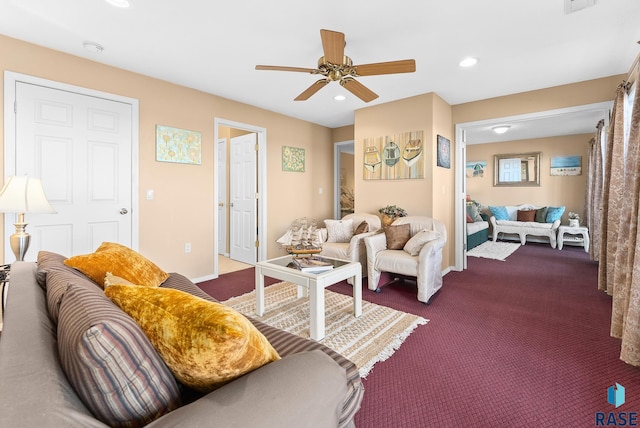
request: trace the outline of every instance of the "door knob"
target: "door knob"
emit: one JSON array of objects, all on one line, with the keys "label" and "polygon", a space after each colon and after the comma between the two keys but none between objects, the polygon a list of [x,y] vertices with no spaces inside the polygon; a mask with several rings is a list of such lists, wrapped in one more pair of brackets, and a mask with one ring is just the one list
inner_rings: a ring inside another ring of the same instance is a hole
[{"label": "door knob", "polygon": [[220,207],[224,207],[224,202],[219,202],[218,205]]},{"label": "door knob", "polygon": [[231,207],[233,207],[234,206],[233,202],[228,205]]},{"label": "door knob", "polygon": [[125,208],[123,208],[118,212],[122,215],[124,215],[128,213],[128,210]]}]

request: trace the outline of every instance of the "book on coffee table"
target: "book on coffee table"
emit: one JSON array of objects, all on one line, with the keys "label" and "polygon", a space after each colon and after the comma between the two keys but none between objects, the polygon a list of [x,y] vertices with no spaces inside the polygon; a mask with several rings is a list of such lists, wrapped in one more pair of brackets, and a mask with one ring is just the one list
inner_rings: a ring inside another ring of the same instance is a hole
[{"label": "book on coffee table", "polygon": [[312,273],[316,273],[332,269],[334,267],[332,263],[327,262],[319,258],[313,257],[294,257],[292,261],[296,267],[298,269],[304,272]]}]

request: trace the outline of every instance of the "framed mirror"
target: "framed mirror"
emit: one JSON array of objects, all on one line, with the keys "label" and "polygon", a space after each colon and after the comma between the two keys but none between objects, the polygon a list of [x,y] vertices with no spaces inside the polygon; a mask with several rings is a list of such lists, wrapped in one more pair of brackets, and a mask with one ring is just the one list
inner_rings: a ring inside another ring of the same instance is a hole
[{"label": "framed mirror", "polygon": [[540,186],[540,162],[541,152],[526,153],[504,154],[494,155],[494,186],[523,187]]}]

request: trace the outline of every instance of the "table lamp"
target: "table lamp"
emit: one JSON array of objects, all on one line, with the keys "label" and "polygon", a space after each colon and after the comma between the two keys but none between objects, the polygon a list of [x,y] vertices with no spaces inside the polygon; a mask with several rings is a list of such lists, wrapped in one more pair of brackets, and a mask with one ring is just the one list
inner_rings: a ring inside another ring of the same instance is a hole
[{"label": "table lamp", "polygon": [[25,230],[27,225],[24,221],[24,214],[28,212],[31,213],[56,213],[47,200],[44,193],[40,179],[32,177],[26,176],[12,176],[8,178],[4,186],[0,192],[0,212],[11,213],[18,213],[17,221],[15,224],[16,232],[10,236],[10,242],[11,248],[15,255],[17,261],[22,261],[28,249],[30,241],[30,236]]}]

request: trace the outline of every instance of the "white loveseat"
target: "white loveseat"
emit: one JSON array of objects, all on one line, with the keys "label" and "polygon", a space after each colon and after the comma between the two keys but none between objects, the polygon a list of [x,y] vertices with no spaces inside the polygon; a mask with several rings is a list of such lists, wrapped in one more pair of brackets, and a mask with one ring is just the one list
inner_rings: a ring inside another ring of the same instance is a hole
[{"label": "white loveseat", "polygon": [[[492,214],[490,218],[492,229],[492,238],[495,243],[500,233],[507,234],[518,234],[522,245],[525,245],[528,236],[548,237],[552,248],[556,248],[557,242],[557,231],[562,221],[558,218],[550,222],[546,221],[549,218],[544,214],[544,219],[538,218],[539,221],[518,221],[519,211],[526,212],[536,211],[541,210],[553,208],[560,209],[560,217],[564,211],[564,207],[539,207],[527,204],[522,205],[495,207],[489,207]],[[495,216],[496,208],[505,208],[508,219]],[[521,218],[524,217],[521,212]]]},{"label": "white loveseat", "polygon": [[[368,288],[375,291],[379,291],[381,274],[385,272],[416,278],[418,291],[417,299],[424,303],[428,303],[430,299],[442,286],[442,252],[447,240],[447,233],[444,224],[438,220],[422,216],[408,216],[397,218],[391,226],[410,224],[410,238],[416,237],[419,233],[431,235],[425,243],[419,242],[409,250],[409,241],[403,249],[387,249],[387,233],[380,233],[364,238],[367,252],[368,280]],[[413,256],[410,252],[416,253]]]}]

